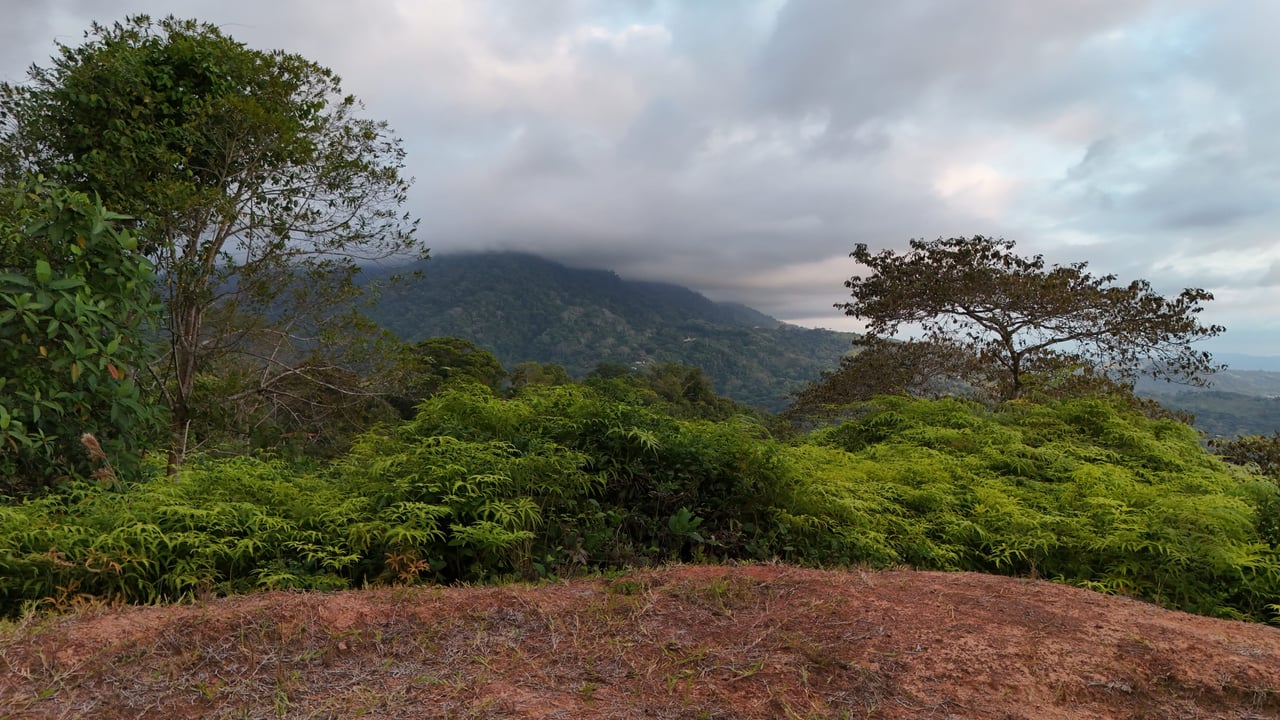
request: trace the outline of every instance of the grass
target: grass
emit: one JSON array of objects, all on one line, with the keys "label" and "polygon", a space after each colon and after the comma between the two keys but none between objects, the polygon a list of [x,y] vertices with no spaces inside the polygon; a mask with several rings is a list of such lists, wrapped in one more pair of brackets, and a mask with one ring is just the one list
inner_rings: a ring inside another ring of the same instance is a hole
[{"label": "grass", "polygon": [[[683,567],[568,582],[496,587],[390,588],[338,593],[277,593],[150,608],[86,606],[70,614],[31,614],[0,628],[0,718],[362,717],[415,716],[474,718],[530,714],[548,717],[874,718],[994,716],[1015,711],[1027,697],[1062,698],[1061,717],[1131,715],[1139,699],[1163,716],[1218,715],[1237,708],[1260,714],[1280,712],[1280,641],[1269,628],[1182,615],[1057,585],[964,574],[822,572],[775,566]],[[1107,679],[1128,682],[1134,693],[1103,691],[1096,685],[1098,657],[1114,658]],[[1008,654],[1002,643],[1024,649],[1029,634],[1054,641],[1048,655]],[[1029,664],[1053,668],[1052,677],[1026,671]],[[984,692],[991,682],[1011,690],[1003,696]],[[1179,682],[1156,684],[1157,668]],[[1046,632],[1045,613],[1053,615],[1056,635]]]}]

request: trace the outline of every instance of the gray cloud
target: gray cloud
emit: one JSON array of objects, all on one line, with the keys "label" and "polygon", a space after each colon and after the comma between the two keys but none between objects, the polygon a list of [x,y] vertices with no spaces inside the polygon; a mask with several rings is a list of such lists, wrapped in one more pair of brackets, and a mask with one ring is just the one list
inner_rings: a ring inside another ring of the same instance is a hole
[{"label": "gray cloud", "polygon": [[1258,283],[1260,285],[1264,287],[1273,287],[1280,286],[1280,262],[1272,262],[1270,266]]},{"label": "gray cloud", "polygon": [[55,0],[9,8],[0,35],[0,79],[19,79],[26,64],[49,57],[55,39],[75,43],[92,18],[109,22],[128,12],[176,13],[212,21],[251,46],[292,50],[334,68],[375,117],[386,118],[404,139],[416,185],[410,200],[435,251],[505,248],[535,251],[576,264],[607,267],[627,276],[686,283],[719,299],[739,300],[781,317],[835,326],[847,323],[830,305],[845,299],[841,281],[856,270],[845,255],[856,242],[902,248],[912,236],[1002,234],[1055,262],[1086,260],[1098,271],[1151,279],[1162,290],[1207,286],[1219,296],[1205,318],[1230,327],[1216,348],[1280,353],[1268,309],[1280,303],[1280,248],[1272,238],[1280,213],[1280,97],[1274,72],[1280,53],[1272,38],[1280,6],[1267,0],[1082,0],[1071,2],[904,0],[887,4],[818,0],[674,3],[655,0],[549,0],[537,3],[478,0],[352,4],[335,0],[136,2]]}]

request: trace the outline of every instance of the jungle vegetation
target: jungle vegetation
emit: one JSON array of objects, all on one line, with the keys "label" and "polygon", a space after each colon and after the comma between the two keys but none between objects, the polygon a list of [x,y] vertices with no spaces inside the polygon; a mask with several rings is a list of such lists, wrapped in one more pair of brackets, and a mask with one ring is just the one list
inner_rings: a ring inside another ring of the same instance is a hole
[{"label": "jungle vegetation", "polygon": [[662,283],[629,281],[607,271],[573,268],[538,256],[516,253],[439,254],[428,261],[396,272],[420,272],[420,280],[387,287],[367,309],[367,315],[408,343],[439,337],[463,337],[492,352],[506,368],[525,362],[561,365],[572,378],[583,379],[600,363],[621,363],[635,368],[672,363],[702,368],[717,393],[740,403],[775,412],[789,405],[789,395],[834,365],[849,351],[855,335],[789,325],[742,305],[715,302],[686,288]]},{"label": "jungle vegetation", "polygon": [[602,391],[581,384],[529,385],[507,398],[475,382],[448,387],[419,404],[413,418],[381,425],[358,436],[347,453],[310,468],[272,452],[226,458],[197,457],[175,478],[166,478],[158,455],[147,472],[116,487],[79,480],[55,493],[0,504],[0,603],[8,613],[34,605],[61,605],[83,595],[141,603],[269,588],[358,588],[369,584],[537,579],[672,561],[782,560],[800,564],[982,571],[1048,578],[1201,613],[1263,621],[1277,619],[1280,590],[1280,485],[1204,451],[1194,430],[1174,420],[1155,420],[1098,398],[1011,402],[993,409],[968,400],[883,397],[864,405],[858,417],[786,441],[777,438],[757,419],[739,415],[720,420],[679,419],[617,385]]},{"label": "jungle vegetation", "polygon": [[[482,344],[450,337],[395,338],[350,313],[331,325],[313,311],[343,306],[361,292],[354,257],[413,248],[412,222],[394,210],[403,197],[399,145],[381,124],[359,119],[331,73],[291,54],[251,51],[204,23],[138,18],[92,29],[84,46],[64,48],[50,69],[33,69],[32,85],[0,87],[5,151],[0,159],[0,521],[0,614],[63,607],[85,597],[145,603],[276,588],[329,589],[400,583],[535,580],[675,561],[781,561],[829,567],[900,565],[1042,577],[1205,614],[1280,622],[1280,497],[1272,438],[1242,439],[1209,452],[1191,427],[1134,399],[1129,374],[1154,346],[1161,371],[1197,381],[1213,367],[1187,343],[1222,330],[1195,322],[1203,291],[1162,299],[1141,281],[1117,288],[1074,265],[1058,269],[1013,254],[1013,244],[982,238],[914,244],[910,255],[854,253],[878,275],[851,280],[849,311],[872,319],[872,336],[855,367],[878,367],[879,386],[835,372],[814,384],[826,414],[800,411],[780,419],[720,396],[711,369],[660,358],[639,365],[622,358],[572,372],[556,362],[527,361],[508,368]],[[922,342],[889,344],[883,338],[908,321],[929,331]],[[951,279],[922,295],[918,272]],[[1079,291],[1076,301],[1039,291]],[[87,132],[106,138],[100,152]]]}]

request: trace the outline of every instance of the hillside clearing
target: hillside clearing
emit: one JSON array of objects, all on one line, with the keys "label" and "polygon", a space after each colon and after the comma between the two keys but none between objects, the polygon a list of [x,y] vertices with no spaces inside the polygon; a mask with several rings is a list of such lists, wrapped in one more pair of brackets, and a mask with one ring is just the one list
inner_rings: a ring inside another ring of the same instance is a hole
[{"label": "hillside clearing", "polygon": [[970,573],[824,571],[769,566],[686,566],[550,584],[489,587],[413,587],[322,593],[273,592],[177,606],[106,608],[98,604],[64,616],[27,618],[0,631],[0,706],[3,718],[184,718],[188,717],[691,718],[1268,718],[1280,716],[1280,628],[1200,617],[1053,583]]}]

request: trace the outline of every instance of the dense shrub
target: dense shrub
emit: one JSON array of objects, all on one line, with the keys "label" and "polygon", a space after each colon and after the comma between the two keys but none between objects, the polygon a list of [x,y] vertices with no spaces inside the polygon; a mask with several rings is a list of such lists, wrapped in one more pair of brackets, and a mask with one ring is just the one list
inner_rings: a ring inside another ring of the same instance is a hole
[{"label": "dense shrub", "polygon": [[198,461],[170,481],[157,475],[118,492],[82,485],[72,493],[0,507],[0,601],[10,612],[28,600],[61,602],[81,594],[138,602],[173,599],[205,592],[228,593],[275,587],[338,588],[381,582],[479,580],[558,573],[585,566],[652,562],[696,554],[716,557],[769,556],[755,520],[770,511],[770,492],[782,467],[773,445],[760,440],[752,424],[677,421],[652,410],[605,399],[582,387],[538,387],[505,401],[479,385],[444,392],[420,404],[415,419],[365,434],[342,460],[322,472],[302,473],[283,463],[241,458]]},{"label": "dense shrub", "polygon": [[788,508],[791,526],[804,540],[797,559],[907,563],[917,567],[1037,575],[1107,591],[1129,594],[1200,613],[1265,617],[1280,598],[1280,557],[1271,518],[1277,493],[1275,485],[1232,468],[1203,451],[1193,430],[1172,420],[1155,421],[1098,400],[1070,400],[1044,404],[1014,403],[995,413],[964,402],[881,398],[868,405],[863,418],[811,434],[808,444],[795,452],[797,486]]},{"label": "dense shrub", "polygon": [[392,582],[497,580],[677,559],[781,559],[814,565],[895,565],[1040,576],[1203,613],[1272,620],[1280,613],[1280,546],[1275,529],[1280,488],[1204,451],[1189,428],[1094,400],[1010,404],[996,411],[963,402],[881,398],[864,406],[862,416],[788,446],[767,438],[753,420],[689,421],[573,385],[531,387],[506,400],[479,386],[450,389],[419,404],[415,418],[363,435],[344,459],[308,474],[284,464],[243,458],[199,461],[172,481],[158,476],[115,490],[85,485],[65,494],[0,506],[0,603],[10,612],[31,601],[63,602],[81,593],[133,602],[276,587],[333,588]]},{"label": "dense shrub", "polygon": [[[746,417],[723,422],[678,420],[654,408],[613,398],[579,385],[528,386],[513,399],[503,400],[478,386],[448,391],[419,404],[417,418],[387,436],[417,444],[442,435],[473,443],[504,443],[521,456],[556,449],[570,450],[581,458],[579,470],[592,478],[591,491],[557,495],[539,502],[539,506],[556,514],[546,525],[538,562],[599,564],[644,562],[678,556],[765,557],[771,551],[761,543],[785,468],[776,444],[762,437],[763,429]],[[558,478],[546,475],[541,482],[554,487]],[[386,447],[372,453],[389,458]],[[539,497],[537,488],[524,491]]]}]

